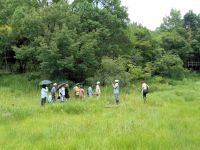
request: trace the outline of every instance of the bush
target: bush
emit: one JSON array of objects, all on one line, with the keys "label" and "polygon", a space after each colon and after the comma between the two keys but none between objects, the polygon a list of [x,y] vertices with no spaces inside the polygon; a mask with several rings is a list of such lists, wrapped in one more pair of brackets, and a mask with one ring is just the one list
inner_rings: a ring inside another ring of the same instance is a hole
[{"label": "bush", "polygon": [[87,83],[91,84],[94,83],[99,80],[102,84],[103,85],[110,85],[113,81],[117,79],[120,80],[120,85],[123,86],[124,86],[130,83],[131,77],[130,73],[126,71],[126,69],[124,61],[122,58],[119,58],[115,60],[107,57],[106,57],[102,59],[101,66],[100,70],[99,70],[95,76],[87,79]]},{"label": "bush", "polygon": [[154,74],[157,75],[161,76],[168,77],[175,79],[182,79],[184,77],[184,73],[185,71],[183,67],[183,63],[179,56],[171,54],[166,54],[164,55],[159,59],[155,63],[155,70]]}]

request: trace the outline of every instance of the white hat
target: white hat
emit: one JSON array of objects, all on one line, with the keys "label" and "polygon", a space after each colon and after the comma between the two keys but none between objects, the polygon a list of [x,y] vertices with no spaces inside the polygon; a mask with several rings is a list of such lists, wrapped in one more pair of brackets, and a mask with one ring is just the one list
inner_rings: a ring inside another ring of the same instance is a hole
[{"label": "white hat", "polygon": [[97,84],[100,84],[100,81],[97,81]]},{"label": "white hat", "polygon": [[55,86],[57,86],[57,83],[52,84]]},{"label": "white hat", "polygon": [[118,81],[120,80],[115,80],[116,83],[120,82]]}]

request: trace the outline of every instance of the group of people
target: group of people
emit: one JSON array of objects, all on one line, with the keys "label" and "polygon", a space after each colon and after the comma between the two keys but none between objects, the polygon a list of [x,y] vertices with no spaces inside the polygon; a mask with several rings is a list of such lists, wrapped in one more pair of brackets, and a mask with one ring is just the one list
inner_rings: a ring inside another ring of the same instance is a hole
[{"label": "group of people", "polygon": [[[46,102],[47,97],[48,96],[48,101],[50,103],[56,102],[57,98],[58,99],[60,99],[61,104],[70,98],[69,91],[69,85],[67,84],[62,84],[58,86],[57,87],[57,83],[54,83],[49,96],[48,95],[48,87],[46,85],[42,85],[41,94],[41,105],[44,106]],[[85,96],[85,92],[83,87],[84,86],[78,83],[74,86],[73,91],[73,96],[77,99],[83,99]],[[89,86],[87,90],[87,96],[89,97],[93,97],[91,96],[96,95],[96,96],[98,100],[101,94],[100,83],[100,81],[97,81],[95,87],[95,93],[94,95],[93,93],[92,86]],[[119,103],[119,80],[115,80],[112,84],[114,95],[114,100],[116,105],[120,104]],[[144,101],[145,103],[146,101],[146,96],[148,92],[149,87],[143,80],[141,83],[141,89]],[[56,95],[58,95],[58,96],[56,99]],[[59,94],[56,94],[57,93]]]}]

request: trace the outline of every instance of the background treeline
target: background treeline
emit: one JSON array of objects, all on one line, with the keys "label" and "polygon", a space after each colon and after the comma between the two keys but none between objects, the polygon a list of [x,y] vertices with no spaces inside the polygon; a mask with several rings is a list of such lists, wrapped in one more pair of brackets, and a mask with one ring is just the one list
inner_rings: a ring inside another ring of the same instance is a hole
[{"label": "background treeline", "polygon": [[46,0],[4,0],[0,2],[0,69],[18,73],[32,72],[30,78],[41,77],[56,79],[65,79],[77,82],[94,82],[98,79],[105,84],[109,83],[114,79],[120,79],[124,85],[131,80],[144,78],[146,79],[152,76],[168,77],[173,78],[183,78],[187,62],[190,58],[194,60],[200,58],[200,15],[190,11],[182,17],[180,11],[172,9],[170,15],[164,18],[162,23],[158,29],[151,31],[141,25],[134,23],[130,23],[126,8],[122,6],[120,0],[74,0],[72,4],[65,0],[54,0],[50,2]]}]

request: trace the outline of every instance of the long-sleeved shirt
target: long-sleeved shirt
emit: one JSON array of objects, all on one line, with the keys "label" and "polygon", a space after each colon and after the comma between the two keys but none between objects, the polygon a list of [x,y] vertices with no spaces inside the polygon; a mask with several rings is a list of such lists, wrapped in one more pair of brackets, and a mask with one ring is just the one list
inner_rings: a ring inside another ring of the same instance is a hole
[{"label": "long-sleeved shirt", "polygon": [[95,91],[97,95],[100,95],[101,93],[100,86],[98,85],[96,85],[96,90]]},{"label": "long-sleeved shirt", "polygon": [[142,83],[142,90],[148,90],[149,87],[146,83]]},{"label": "long-sleeved shirt", "polygon": [[46,98],[47,96],[48,90],[47,86],[46,88],[42,88],[41,91],[41,98]]},{"label": "long-sleeved shirt", "polygon": [[65,96],[65,88],[63,87],[59,89],[59,96]]},{"label": "long-sleeved shirt", "polygon": [[92,88],[90,87],[88,87],[88,95],[89,97],[92,96]]},{"label": "long-sleeved shirt", "polygon": [[119,94],[119,84],[117,83],[115,83],[113,87],[114,89],[114,94]]}]

